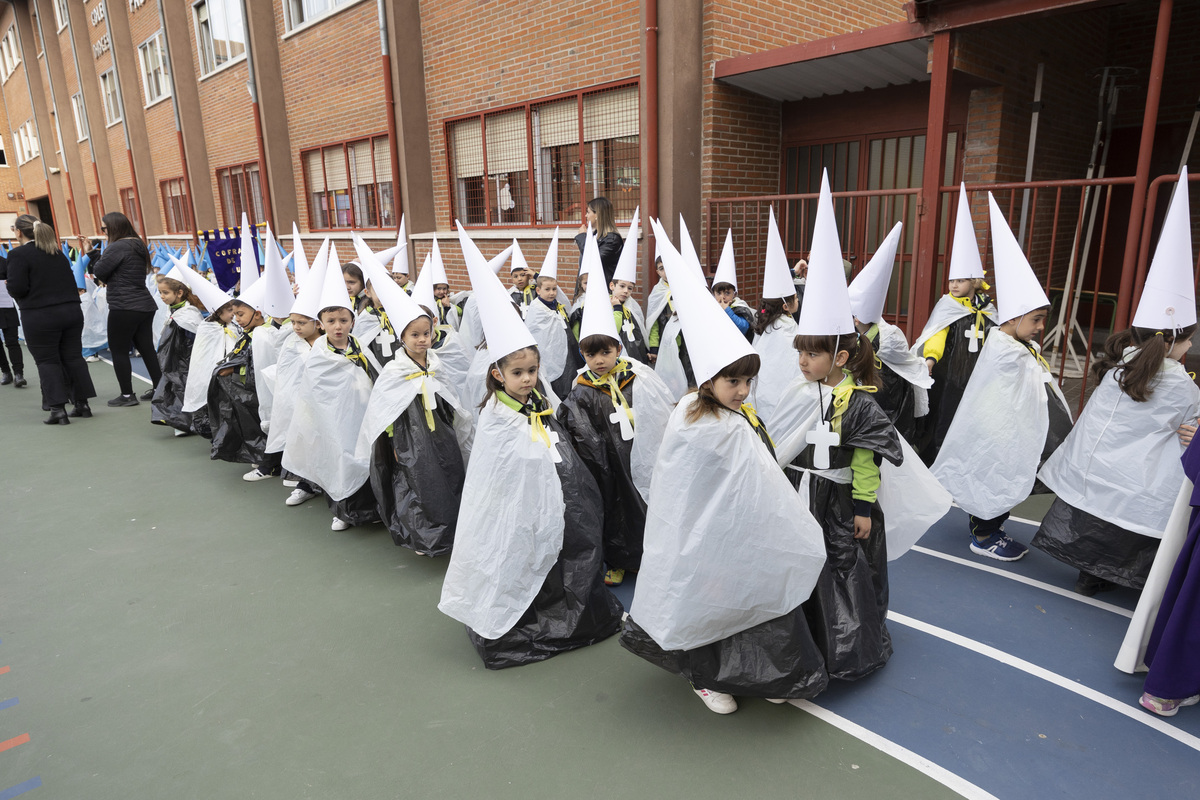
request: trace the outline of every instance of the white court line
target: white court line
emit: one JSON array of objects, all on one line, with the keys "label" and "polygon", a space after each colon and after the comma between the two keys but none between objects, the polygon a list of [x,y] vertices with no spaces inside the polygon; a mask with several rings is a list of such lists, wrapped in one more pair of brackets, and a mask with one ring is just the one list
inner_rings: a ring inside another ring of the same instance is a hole
[{"label": "white court line", "polygon": [[998,800],[995,796],[956,774],[920,755],[876,733],[807,700],[792,700],[792,704],[822,721],[851,735],[883,753],[904,763],[969,800]]},{"label": "white court line", "polygon": [[1105,694],[999,649],[986,645],[961,635],[908,616],[889,611],[888,620],[920,631],[1007,665],[1092,701],[1168,736],[1200,753],[1200,738],[1175,727],[1140,706],[1123,703]]},{"label": "white court line", "polygon": [[913,545],[910,550],[930,556],[1006,578],[1033,587],[1128,618],[1133,618],[1133,611],[1102,601],[1081,595],[1076,592],[1042,582],[1023,575],[1005,570],[983,563],[954,556],[918,545]]},{"label": "white court line", "polygon": [[[143,381],[148,384],[152,384],[152,381],[148,378],[142,376],[135,371],[131,369],[131,375],[136,378]],[[114,366],[112,361],[110,359],[100,356],[101,361],[112,366]]]}]

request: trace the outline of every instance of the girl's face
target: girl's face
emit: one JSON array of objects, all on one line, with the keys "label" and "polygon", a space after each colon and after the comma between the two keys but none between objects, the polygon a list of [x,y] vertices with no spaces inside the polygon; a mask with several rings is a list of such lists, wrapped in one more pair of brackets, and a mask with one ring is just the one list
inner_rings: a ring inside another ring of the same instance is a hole
[{"label": "girl's face", "polygon": [[510,356],[505,362],[503,369],[492,367],[491,376],[502,384],[505,393],[518,402],[525,403],[536,386],[538,375],[539,357],[536,352],[529,350],[524,350]]},{"label": "girl's face", "polygon": [[548,278],[544,278],[538,280],[537,293],[539,298],[547,302],[554,302],[557,297],[558,285],[556,280]]},{"label": "girl's face", "polygon": [[586,273],[580,276],[579,284],[581,292],[587,292],[588,281],[589,275]]},{"label": "girl's face", "polygon": [[591,354],[584,354],[585,361],[589,369],[598,376],[602,376],[612,370],[616,363],[620,355],[621,349],[619,345],[611,346]]},{"label": "girl's face", "polygon": [[666,274],[664,266],[660,263],[656,261],[656,273],[660,281],[666,282]]},{"label": "girl's face", "polygon": [[401,342],[406,351],[411,355],[423,360],[432,343],[432,327],[431,320],[426,316],[421,316],[409,323],[401,334]]},{"label": "girl's face", "polygon": [[183,292],[170,289],[165,282],[159,282],[157,286],[160,297],[165,304],[170,306],[181,301],[183,297]]},{"label": "girl's face", "polygon": [[789,298],[783,300],[783,307],[784,311],[789,314],[795,314],[799,309],[799,300],[797,295],[794,295]]},{"label": "girl's face", "polygon": [[362,291],[364,287],[362,281],[348,273],[343,272],[343,275],[347,290],[351,298],[357,297]]},{"label": "girl's face", "polygon": [[752,378],[746,377],[723,377],[719,376],[712,379],[709,383],[714,398],[723,406],[733,411],[738,411],[750,393]]},{"label": "girl's face", "polygon": [[301,314],[293,313],[290,317],[294,333],[299,337],[310,342],[318,336],[320,332],[320,327],[318,322],[314,319]]},{"label": "girl's face", "polygon": [[610,283],[610,289],[611,295],[614,305],[623,305],[626,300],[630,297],[635,287],[633,283],[627,281],[619,280]]},{"label": "girl's face", "polygon": [[353,327],[353,316],[349,310],[344,308],[338,308],[333,310],[322,313],[320,321],[327,333],[327,341],[337,349],[343,349],[347,346],[350,333]]},{"label": "girl's face", "polygon": [[969,296],[972,292],[973,288],[973,280],[969,279],[951,279],[949,282],[949,292],[953,297],[962,298]]},{"label": "girl's face", "polygon": [[799,365],[803,376],[808,382],[819,381],[828,383],[832,380],[834,386],[841,382],[842,378],[840,368],[845,365],[849,357],[849,353],[843,350],[838,352],[836,356],[830,352],[807,351],[799,351]]},{"label": "girl's face", "polygon": [[1177,340],[1169,351],[1168,358],[1182,362],[1190,350],[1192,345],[1192,338],[1188,337],[1187,339]]},{"label": "girl's face", "polygon": [[220,307],[213,315],[220,324],[227,326],[234,316],[234,308],[232,304],[228,303]]},{"label": "girl's face", "polygon": [[443,299],[449,295],[449,285],[440,283],[434,285],[433,290],[435,299]]}]

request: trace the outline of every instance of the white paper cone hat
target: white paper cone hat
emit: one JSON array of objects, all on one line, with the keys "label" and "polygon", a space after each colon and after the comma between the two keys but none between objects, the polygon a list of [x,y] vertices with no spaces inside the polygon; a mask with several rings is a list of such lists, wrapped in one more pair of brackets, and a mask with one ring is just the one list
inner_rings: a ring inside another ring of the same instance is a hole
[{"label": "white paper cone hat", "polygon": [[511,246],[512,254],[511,252],[512,261],[510,269],[510,273],[519,269],[529,269],[528,264],[515,237]]},{"label": "white paper cone hat", "polygon": [[259,276],[256,254],[256,247],[252,230],[249,224],[247,214],[243,212],[241,221],[240,240],[240,258],[239,262],[240,276],[240,291],[244,293],[258,280]]},{"label": "white paper cone hat", "polygon": [[437,312],[437,301],[434,294],[435,271],[432,266],[431,254],[427,254],[419,273],[412,293],[411,298],[417,305],[422,306],[435,313]]},{"label": "white paper cone hat", "polygon": [[386,269],[361,238],[355,235],[353,241],[364,276],[371,286],[373,292],[383,307],[394,330],[399,335],[409,323],[426,313],[405,291],[393,281]]},{"label": "white paper cone hat", "polygon": [[788,264],[787,256],[779,233],[772,205],[769,210],[769,219],[766,258],[764,268],[762,298],[767,299],[785,299],[797,294],[792,272]]},{"label": "white paper cone hat", "polygon": [[703,267],[690,235],[682,214],[679,214],[679,221],[680,226],[679,233],[680,244],[677,252],[679,253],[685,266],[695,266],[698,275],[704,276]]},{"label": "white paper cone hat", "polygon": [[322,244],[305,279],[299,283],[299,290],[289,313],[302,315],[313,319],[317,319],[321,307],[320,302],[329,261],[329,252],[331,248],[330,240],[326,238]]},{"label": "white paper cone hat", "polygon": [[473,245],[461,225],[456,223],[473,291],[474,302],[478,307],[481,321],[490,356],[494,362],[518,350],[536,345],[534,338],[525,325],[513,304],[510,295]]},{"label": "white paper cone hat", "polygon": [[[499,274],[508,258],[516,252],[513,245],[511,245],[491,259],[487,261],[487,266],[492,270],[493,274]],[[479,252],[477,248],[475,252]]]},{"label": "white paper cone hat", "polygon": [[172,255],[168,254],[168,257],[171,263],[171,267],[165,271],[161,271],[156,277],[168,278],[183,282],[179,272],[178,273],[177,268],[181,262],[178,258]]},{"label": "white paper cone hat", "polygon": [[687,256],[681,256],[670,244],[661,228],[656,225],[655,236],[664,238],[661,250],[664,266],[671,289],[697,384],[701,385],[711,379],[726,366],[755,351],[708,290],[700,273],[685,263]]},{"label": "white paper cone hat", "polygon": [[984,272],[969,202],[964,183],[960,183],[960,189],[955,228],[947,280],[984,279]]},{"label": "white paper cone hat", "polygon": [[543,261],[539,277],[545,277],[557,280],[558,260],[559,228],[556,226],[553,237]]},{"label": "white paper cone hat", "polygon": [[250,288],[241,292],[236,299],[265,315],[265,305],[266,285],[265,281],[259,280],[254,283]]},{"label": "white paper cone hat", "polygon": [[295,221],[292,225],[293,250],[292,254],[293,260],[293,272],[297,284],[302,283],[309,270],[309,265],[306,254],[303,248],[302,240]]},{"label": "white paper cone hat", "polygon": [[622,247],[618,262],[613,275],[613,281],[625,281],[637,284],[637,259],[638,241],[640,230],[639,218],[640,206],[635,211]]},{"label": "white paper cone hat", "polygon": [[407,274],[408,270],[408,262],[406,252],[407,244],[401,243],[374,254],[376,259],[386,270],[391,264],[391,271],[402,274]]},{"label": "white paper cone hat", "polygon": [[196,297],[210,313],[214,312],[233,298],[195,271],[177,260],[173,271],[178,273],[177,279],[185,283]]},{"label": "white paper cone hat", "polygon": [[1185,167],[1175,188],[1135,314],[1132,322],[1133,326],[1152,330],[1175,331],[1197,323],[1192,256],[1187,171]]},{"label": "white paper cone hat", "polygon": [[433,271],[432,279],[434,285],[441,284],[450,285],[446,272],[436,235],[433,240],[432,249],[430,256],[430,266]]},{"label": "white paper cone hat", "polygon": [[[592,335],[602,335],[610,337],[619,343],[620,339],[618,335],[611,301],[608,289],[603,280],[592,281],[589,276],[589,290],[585,297],[579,335],[580,340]],[[596,237],[592,236],[589,225],[589,234],[586,238],[582,257],[585,272],[590,275],[603,275],[603,268],[599,253]]]},{"label": "white paper cone hat", "polygon": [[856,332],[853,321],[833,203],[826,173],[823,171],[809,262],[804,301],[798,323],[798,335],[839,336]]},{"label": "white paper cone hat", "polygon": [[994,198],[989,191],[990,224],[995,275],[998,318],[1003,323],[1017,318],[1037,309],[1048,306],[1050,302]]},{"label": "white paper cone hat", "polygon": [[712,287],[716,287],[719,284],[725,283],[731,285],[737,291],[737,278],[732,235],[732,230],[727,228],[727,234],[713,279]]},{"label": "white paper cone hat", "polygon": [[317,311],[329,308],[338,307],[347,309],[353,313],[353,304],[347,290],[340,262],[335,248],[331,246]]},{"label": "white paper cone hat", "polygon": [[861,322],[868,324],[876,323],[881,320],[894,268],[895,256],[899,246],[903,223],[897,222],[880,245],[872,258],[850,284],[848,291],[853,315]]},{"label": "white paper cone hat", "polygon": [[259,282],[264,285],[263,300],[263,313],[272,317],[285,318],[290,312],[295,300],[287,274],[280,255],[279,248],[268,229],[264,246],[266,251],[264,271]]}]

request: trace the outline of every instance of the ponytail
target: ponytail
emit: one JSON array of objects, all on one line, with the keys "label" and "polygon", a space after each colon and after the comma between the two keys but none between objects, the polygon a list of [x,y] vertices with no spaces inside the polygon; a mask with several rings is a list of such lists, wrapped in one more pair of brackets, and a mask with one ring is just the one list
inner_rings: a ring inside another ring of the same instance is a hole
[{"label": "ponytail", "polygon": [[788,313],[785,308],[785,304],[795,298],[795,294],[785,299],[763,299],[760,306],[759,313],[755,316],[753,325],[755,333],[761,335],[779,319]]},{"label": "ponytail", "polygon": [[25,237],[33,242],[38,249],[48,254],[60,253],[59,242],[52,227],[33,216],[28,214],[23,214],[17,217],[15,226]]},{"label": "ponytail", "polygon": [[[1111,336],[1106,340],[1103,353],[1092,367],[1094,379],[1098,382],[1111,370],[1119,370],[1116,380],[1121,390],[1136,402],[1146,402],[1152,394],[1152,384],[1174,345],[1191,337],[1198,326],[1190,325],[1177,332],[1169,330],[1158,330],[1136,327],[1125,330]],[[1128,360],[1124,360],[1124,350],[1130,347],[1138,348]]]}]

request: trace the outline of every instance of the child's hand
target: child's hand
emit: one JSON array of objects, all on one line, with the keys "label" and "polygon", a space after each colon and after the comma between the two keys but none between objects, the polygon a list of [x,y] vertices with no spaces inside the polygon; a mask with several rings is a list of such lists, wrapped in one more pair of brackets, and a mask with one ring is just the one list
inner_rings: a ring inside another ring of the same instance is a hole
[{"label": "child's hand", "polygon": [[652,365],[656,363],[657,359],[657,355],[655,354],[648,354],[648,359],[650,364]]},{"label": "child's hand", "polygon": [[1176,431],[1182,444],[1186,447],[1190,444],[1197,429],[1197,425],[1190,425],[1184,424]]},{"label": "child's hand", "polygon": [[865,539],[869,538],[871,531],[871,518],[868,516],[860,516],[856,515],[854,518],[854,539]]},{"label": "child's hand", "polygon": [[936,359],[930,358],[926,358],[926,362],[929,375],[932,375],[932,371],[936,363]]},{"label": "child's hand", "polygon": [[727,309],[730,307],[730,303],[727,302],[721,298],[714,295],[715,298],[722,309]]},{"label": "child's hand", "polygon": [[235,367],[229,367],[219,371],[218,375],[222,377],[226,377],[230,375],[235,371]]}]

